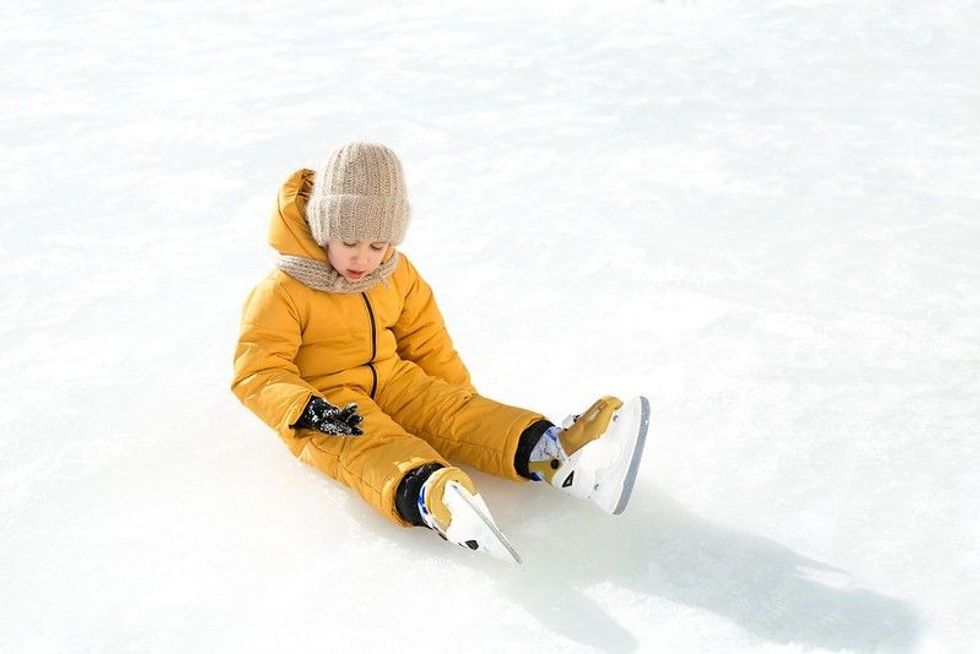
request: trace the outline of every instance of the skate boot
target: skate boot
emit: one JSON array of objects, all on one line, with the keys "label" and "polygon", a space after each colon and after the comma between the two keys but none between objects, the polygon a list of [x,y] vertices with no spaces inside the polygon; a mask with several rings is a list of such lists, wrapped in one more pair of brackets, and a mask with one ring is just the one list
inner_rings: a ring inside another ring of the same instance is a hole
[{"label": "skate boot", "polygon": [[520,557],[494,522],[485,503],[468,476],[460,468],[446,467],[434,471],[422,486],[418,501],[419,510],[425,524],[436,531],[445,539],[473,550],[482,551],[499,560],[520,563]]},{"label": "skate boot", "polygon": [[562,429],[554,427],[545,432],[539,445],[543,447],[544,457],[533,454],[528,466],[530,472],[568,495],[590,500],[608,514],[619,514],[624,511],[630,498],[642,454],[649,423],[649,403],[646,397],[638,396],[625,403],[614,397],[606,396],[594,403],[585,413],[567,419]]}]

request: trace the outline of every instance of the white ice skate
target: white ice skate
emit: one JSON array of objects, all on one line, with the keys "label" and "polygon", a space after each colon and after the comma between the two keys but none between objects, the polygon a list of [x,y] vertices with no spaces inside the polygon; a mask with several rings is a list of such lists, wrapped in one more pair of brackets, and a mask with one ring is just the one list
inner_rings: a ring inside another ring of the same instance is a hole
[{"label": "white ice skate", "polygon": [[558,434],[559,457],[549,462],[532,464],[531,471],[536,472],[561,491],[572,496],[590,500],[606,513],[619,514],[624,511],[629,501],[641,458],[649,423],[650,410],[647,398],[638,396],[625,403],[613,397],[605,397],[599,400]]},{"label": "white ice skate", "polygon": [[521,559],[508,540],[496,525],[481,495],[475,491],[471,480],[459,468],[449,467],[436,470],[425,483],[419,501],[419,508],[424,521],[447,540],[473,550],[482,551],[499,560],[520,564]]}]

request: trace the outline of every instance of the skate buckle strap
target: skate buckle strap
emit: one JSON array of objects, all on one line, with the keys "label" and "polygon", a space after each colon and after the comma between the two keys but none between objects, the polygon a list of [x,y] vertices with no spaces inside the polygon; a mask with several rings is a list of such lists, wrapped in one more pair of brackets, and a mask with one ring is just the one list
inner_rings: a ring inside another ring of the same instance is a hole
[{"label": "skate buckle strap", "polygon": [[601,437],[606,431],[614,413],[623,406],[623,402],[612,396],[604,396],[598,400],[588,409],[569,427],[561,432],[560,439],[560,444],[566,456],[571,456],[589,443]]}]

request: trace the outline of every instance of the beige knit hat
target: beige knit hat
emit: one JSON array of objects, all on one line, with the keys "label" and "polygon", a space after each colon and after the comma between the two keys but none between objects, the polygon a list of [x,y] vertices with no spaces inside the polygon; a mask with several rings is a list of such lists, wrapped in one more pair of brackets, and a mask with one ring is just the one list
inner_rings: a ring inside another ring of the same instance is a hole
[{"label": "beige knit hat", "polygon": [[342,146],[332,153],[324,167],[316,171],[313,188],[306,207],[306,217],[314,240],[324,248],[330,239],[341,239],[351,241],[388,241],[394,245],[402,242],[410,217],[410,211],[401,164],[395,154],[387,147],[377,144],[354,142]]}]

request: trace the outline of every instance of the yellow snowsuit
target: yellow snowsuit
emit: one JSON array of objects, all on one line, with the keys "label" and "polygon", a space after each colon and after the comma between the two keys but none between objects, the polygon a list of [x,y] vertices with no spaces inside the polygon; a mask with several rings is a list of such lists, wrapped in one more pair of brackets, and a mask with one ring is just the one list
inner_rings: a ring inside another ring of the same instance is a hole
[{"label": "yellow snowsuit", "polygon": [[[356,490],[371,505],[399,525],[409,526],[395,510],[394,493],[405,472],[429,462],[461,462],[506,479],[524,480],[514,469],[514,457],[521,431],[544,417],[536,413],[501,404],[477,394],[450,338],[430,287],[400,251],[398,266],[387,280],[362,293],[344,294],[313,290],[277,269],[255,287],[245,302],[234,360],[234,378],[230,387],[241,402],[277,431],[295,456]],[[327,261],[326,252],[314,241],[303,215],[315,173],[301,168],[283,184],[271,220],[269,241],[280,253]],[[311,395],[315,394],[340,407],[355,401],[363,418],[361,437],[343,437],[294,427]]]}]

